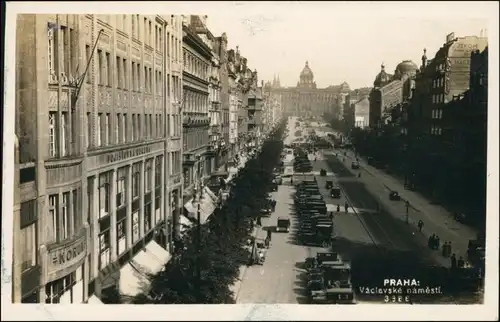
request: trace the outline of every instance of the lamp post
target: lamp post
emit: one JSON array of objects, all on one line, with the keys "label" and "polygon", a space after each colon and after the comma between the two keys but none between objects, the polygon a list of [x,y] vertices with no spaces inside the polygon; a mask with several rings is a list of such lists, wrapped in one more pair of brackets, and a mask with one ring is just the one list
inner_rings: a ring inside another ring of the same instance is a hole
[{"label": "lamp post", "polygon": [[409,201],[406,200],[405,203],[406,219],[406,223],[409,224],[409,209],[410,205]]}]

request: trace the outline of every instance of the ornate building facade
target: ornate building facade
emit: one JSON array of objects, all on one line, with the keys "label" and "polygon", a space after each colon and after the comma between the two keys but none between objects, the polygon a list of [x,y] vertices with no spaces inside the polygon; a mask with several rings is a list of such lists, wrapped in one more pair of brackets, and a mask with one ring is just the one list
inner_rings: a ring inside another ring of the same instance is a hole
[{"label": "ornate building facade", "polygon": [[306,60],[305,66],[299,76],[299,81],[296,87],[281,88],[279,81],[279,75],[277,81],[277,91],[282,95],[282,103],[286,112],[296,116],[303,116],[307,117],[314,116],[320,116],[326,113],[331,113],[336,114],[340,119],[342,116],[342,109],[345,98],[350,92],[349,85],[345,82],[337,86],[330,86],[326,88],[317,88],[314,79],[314,75]]},{"label": "ornate building facade", "polygon": [[[70,303],[100,302],[106,298],[106,290],[113,289],[122,294],[133,295],[139,290],[133,286],[148,281],[132,271],[145,267],[153,271],[169,260],[171,222],[170,177],[166,175],[176,172],[169,160],[173,149],[167,137],[175,122],[171,108],[172,92],[178,92],[180,83],[173,82],[170,56],[175,63],[180,61],[180,41],[171,34],[181,21],[175,16],[112,15],[28,15],[18,15],[17,27],[16,96],[16,134],[19,138],[18,157],[19,180],[16,189],[19,214],[15,214],[13,260],[13,302]],[[158,258],[157,262],[148,261],[142,254],[149,254]]]}]

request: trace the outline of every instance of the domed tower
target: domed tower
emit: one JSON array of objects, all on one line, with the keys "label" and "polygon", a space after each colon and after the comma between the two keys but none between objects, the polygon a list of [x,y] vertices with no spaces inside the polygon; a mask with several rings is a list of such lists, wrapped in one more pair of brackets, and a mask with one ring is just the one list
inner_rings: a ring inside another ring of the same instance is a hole
[{"label": "domed tower", "polygon": [[392,75],[389,74],[385,72],[385,66],[386,65],[382,64],[380,73],[377,75],[374,81],[374,87],[378,88],[382,87],[387,84],[392,80]]},{"label": "domed tower", "polygon": [[405,76],[410,77],[411,77],[415,76],[417,69],[418,71],[418,66],[413,62],[410,60],[405,60],[398,64],[395,71],[395,77],[396,75],[398,79],[400,79]]},{"label": "domed tower", "polygon": [[307,61],[306,60],[305,66],[300,74],[300,80],[298,86],[304,88],[313,88],[314,84],[314,75],[309,66]]}]

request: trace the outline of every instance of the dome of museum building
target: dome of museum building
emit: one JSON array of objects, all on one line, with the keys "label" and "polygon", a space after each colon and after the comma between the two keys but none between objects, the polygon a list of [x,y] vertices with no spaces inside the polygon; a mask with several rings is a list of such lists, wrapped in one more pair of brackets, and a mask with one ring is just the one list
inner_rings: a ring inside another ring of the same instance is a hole
[{"label": "dome of museum building", "polygon": [[411,74],[416,72],[418,68],[418,67],[415,63],[410,60],[405,60],[398,64],[395,70],[402,74]]}]

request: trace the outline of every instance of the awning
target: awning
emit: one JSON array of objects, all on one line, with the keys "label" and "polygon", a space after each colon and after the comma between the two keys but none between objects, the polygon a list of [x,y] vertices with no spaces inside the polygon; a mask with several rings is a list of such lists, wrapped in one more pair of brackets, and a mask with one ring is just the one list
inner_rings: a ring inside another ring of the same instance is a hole
[{"label": "awning", "polygon": [[153,275],[161,271],[164,265],[164,263],[151,252],[147,251],[147,249],[143,249],[138,252],[134,257],[131,262],[134,265],[132,266],[140,271],[138,272],[144,273],[146,277],[150,274]]},{"label": "awning", "polygon": [[142,272],[137,268],[133,266],[133,262],[129,262],[122,267],[120,271],[121,275],[120,277],[119,288],[121,294],[128,296],[133,297],[143,292],[147,292],[150,285],[150,283],[146,276],[145,272]]},{"label": "awning", "polygon": [[209,195],[205,194],[204,195],[201,201],[200,210],[200,220],[201,224],[203,224],[207,221],[209,217],[214,211],[216,207],[215,203]]},{"label": "awning", "polygon": [[188,218],[184,215],[183,214],[179,216],[180,230],[181,234],[187,229],[193,226],[193,222]]},{"label": "awning", "polygon": [[218,201],[218,197],[216,195],[209,187],[205,186],[204,189],[204,193],[209,196],[212,200],[212,201],[215,205]]},{"label": "awning", "polygon": [[105,304],[94,294],[88,299],[87,304]]},{"label": "awning", "polygon": [[185,203],[184,207],[187,211],[187,212],[191,214],[192,213],[196,213],[197,211],[196,207],[193,204],[193,198],[192,198],[187,202]]},{"label": "awning", "polygon": [[170,260],[171,256],[171,254],[165,249],[153,240],[146,245],[146,250],[152,254],[154,256],[159,259],[159,261],[165,265]]}]

